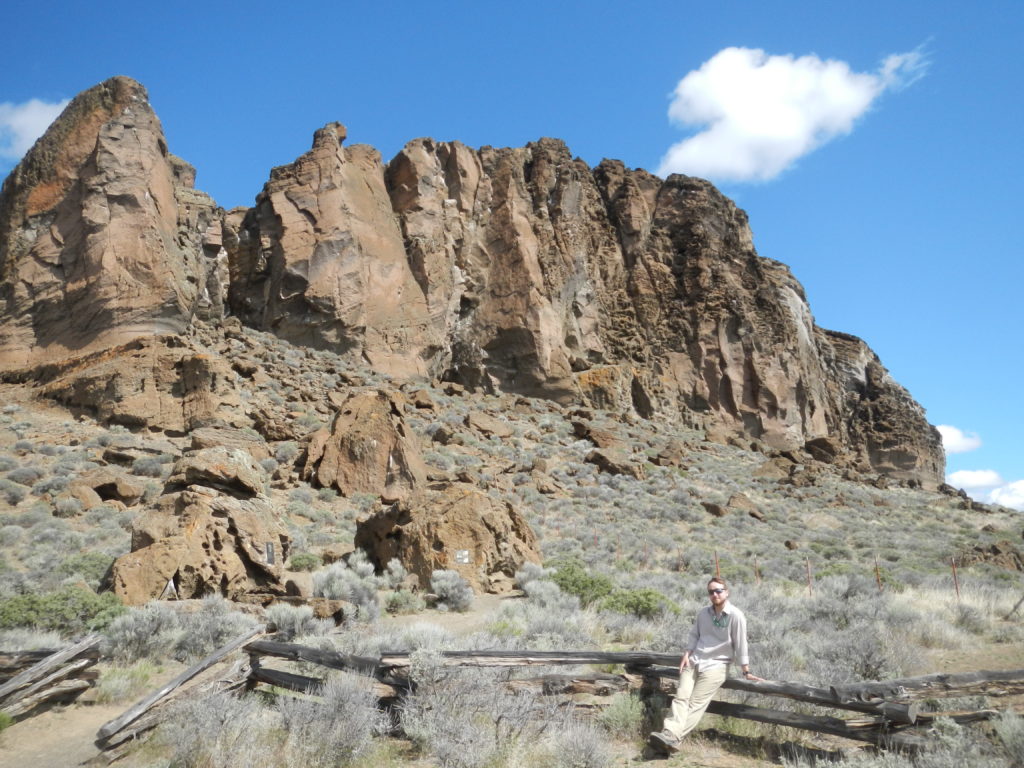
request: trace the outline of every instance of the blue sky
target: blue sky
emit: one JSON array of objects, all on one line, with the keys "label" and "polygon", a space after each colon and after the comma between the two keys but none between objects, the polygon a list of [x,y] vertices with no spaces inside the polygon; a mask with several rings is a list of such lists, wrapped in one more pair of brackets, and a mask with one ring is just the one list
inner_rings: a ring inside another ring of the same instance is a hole
[{"label": "blue sky", "polygon": [[[1024,450],[1018,444],[1024,419],[1016,408],[1024,366],[1023,252],[1017,229],[1024,163],[1020,137],[1024,88],[1024,3],[1007,1],[834,3],[739,0],[716,2],[487,2],[266,3],[94,3],[7,0],[0,37],[0,175],[13,168],[23,135],[46,118],[49,106],[118,73],[146,84],[173,151],[198,167],[197,185],[226,207],[250,204],[273,166],[289,162],[309,147],[313,130],[334,119],[348,125],[349,141],[372,144],[388,159],[407,141],[423,135],[477,145],[518,146],[542,136],[557,136],[592,165],[607,156],[658,172],[674,144],[709,130],[709,135],[677,153],[695,175],[708,175],[749,214],[759,254],[787,263],[804,285],[818,324],[864,337],[892,373],[945,429],[950,452],[948,473],[978,499],[996,498],[1024,509]],[[742,110],[752,103],[770,119],[743,122]],[[687,126],[669,119],[672,114],[712,122]]]}]

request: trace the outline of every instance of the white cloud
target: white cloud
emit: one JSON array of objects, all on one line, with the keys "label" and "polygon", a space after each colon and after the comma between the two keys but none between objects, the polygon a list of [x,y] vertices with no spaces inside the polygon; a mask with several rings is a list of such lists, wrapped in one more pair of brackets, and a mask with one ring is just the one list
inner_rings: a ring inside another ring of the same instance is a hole
[{"label": "white cloud", "polygon": [[982,442],[979,436],[974,433],[965,433],[956,427],[949,425],[937,425],[937,429],[941,436],[944,449],[947,454],[952,454],[963,453],[975,450],[981,446]]},{"label": "white cloud", "polygon": [[50,104],[35,98],[21,104],[15,104],[7,102],[0,102],[0,160],[17,162],[31,147],[68,104],[68,100]]},{"label": "white cloud", "polygon": [[846,62],[820,59],[816,56],[769,56],[763,50],[731,47],[721,51],[678,82],[669,110],[670,120],[681,125],[703,127],[701,131],[669,148],[658,171],[662,175],[676,172],[732,181],[768,180],[776,176],[802,156],[838,136],[851,132],[854,123],[885,90],[900,90],[923,76],[928,64],[920,51],[887,56],[876,73],[854,73]]},{"label": "white cloud", "polygon": [[968,491],[975,490],[986,490],[1002,485],[1004,481],[996,471],[990,470],[960,470],[947,475],[947,482],[951,485]]},{"label": "white cloud", "polygon": [[1004,485],[995,489],[988,495],[991,502],[1022,511],[1024,511],[1024,480],[1019,480]]}]

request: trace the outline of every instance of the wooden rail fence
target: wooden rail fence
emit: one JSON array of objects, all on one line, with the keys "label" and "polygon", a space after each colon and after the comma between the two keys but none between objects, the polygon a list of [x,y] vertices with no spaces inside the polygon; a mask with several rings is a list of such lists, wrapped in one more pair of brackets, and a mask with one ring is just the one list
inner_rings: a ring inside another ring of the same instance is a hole
[{"label": "wooden rail fence", "polygon": [[[920,699],[979,693],[995,696],[1024,692],[1024,669],[997,672],[985,671],[956,675],[941,674],[870,683],[816,687],[798,683],[728,679],[722,688],[763,696],[783,698],[823,708],[826,712],[815,715],[713,700],[708,712],[839,736],[894,749],[914,751],[927,747],[927,726],[939,715],[967,723],[996,715],[992,710],[931,713],[921,712]],[[383,706],[392,703],[415,686],[408,675],[412,657],[406,652],[388,652],[375,657],[353,655],[259,638],[259,630],[240,636],[99,729],[96,744],[103,749],[115,748],[159,722],[158,708],[179,692],[184,684],[240,648],[249,655],[249,663],[240,665],[207,687],[251,688],[261,684],[306,694],[317,694],[325,679],[263,666],[266,658],[309,664],[363,676]],[[680,655],[636,652],[479,650],[438,652],[443,666],[509,667],[623,665],[624,673],[593,672],[550,674],[505,681],[509,688],[544,695],[584,694],[600,698],[630,691],[646,696],[674,692]],[[835,717],[837,711],[855,713],[854,717]]]},{"label": "wooden rail fence", "polygon": [[59,651],[32,651],[0,654],[0,670],[8,679],[0,685],[0,712],[15,719],[30,713],[38,707],[45,704],[69,702],[94,685],[98,676],[94,667],[99,659],[99,636],[92,635],[71,646]]}]

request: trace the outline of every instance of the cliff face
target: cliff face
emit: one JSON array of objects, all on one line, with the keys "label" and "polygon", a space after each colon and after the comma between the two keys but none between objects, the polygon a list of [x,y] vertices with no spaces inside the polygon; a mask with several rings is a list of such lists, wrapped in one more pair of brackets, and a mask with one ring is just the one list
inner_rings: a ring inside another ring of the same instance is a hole
[{"label": "cliff face", "polygon": [[[933,487],[942,480],[944,461],[938,434],[863,341],[816,327],[801,287],[784,265],[756,256],[745,214],[707,182],[682,176],[660,178],[607,159],[594,169],[572,156],[561,141],[547,139],[516,149],[479,148],[418,138],[386,164],[371,147],[344,147],[345,129],[334,122],[316,133],[312,149],[290,165],[274,169],[254,208],[226,213],[222,222],[229,266],[228,308],[244,322],[297,343],[358,356],[373,368],[399,378],[422,377],[451,380],[478,390],[516,392],[705,428],[714,439],[738,438],[785,450],[806,448],[818,457]],[[78,98],[5,184],[0,207],[1,321],[6,331],[0,363],[22,365],[111,336],[179,330],[207,282],[212,306],[220,297],[201,244],[211,256],[219,243],[208,212],[170,158],[140,86],[117,78]],[[71,301],[88,322],[69,324],[56,308]],[[75,105],[101,88],[116,95]]]},{"label": "cliff face", "polygon": [[195,171],[169,154],[160,124],[141,85],[127,78],[115,77],[77,96],[5,181],[0,196],[0,365],[7,367],[61,358],[69,354],[156,333],[181,331],[205,280],[201,235],[213,217],[213,200],[191,189]]}]

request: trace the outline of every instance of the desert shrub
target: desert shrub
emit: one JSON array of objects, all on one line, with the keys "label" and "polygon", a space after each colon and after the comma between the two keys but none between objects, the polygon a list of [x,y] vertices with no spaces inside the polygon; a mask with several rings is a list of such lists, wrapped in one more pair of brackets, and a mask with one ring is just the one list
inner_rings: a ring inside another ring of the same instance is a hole
[{"label": "desert shrub", "polygon": [[291,556],[289,560],[289,569],[293,571],[312,571],[322,565],[322,560],[320,556],[312,553],[298,553]]},{"label": "desert shrub", "polygon": [[430,586],[431,590],[438,598],[437,606],[439,610],[450,610],[461,612],[469,610],[472,605],[474,594],[470,585],[457,571],[449,570],[436,570],[431,573]]},{"label": "desert shrub", "polygon": [[293,441],[286,441],[279,444],[276,449],[274,457],[279,462],[283,464],[289,463],[295,459],[300,451],[297,443]]},{"label": "desert shrub", "polygon": [[101,552],[90,551],[92,552],[82,552],[68,557],[63,560],[58,568],[59,573],[66,576],[80,576],[91,586],[95,588],[99,586],[113,562],[114,558]]},{"label": "desert shrub", "polygon": [[313,573],[313,587],[315,595],[333,599],[347,600],[357,606],[359,619],[366,621],[376,620],[380,615],[380,605],[377,593],[378,583],[371,564],[367,561],[364,554],[358,550],[350,556],[348,563],[340,561]]},{"label": "desert shrub", "polygon": [[128,664],[146,658],[160,658],[170,653],[183,631],[177,612],[166,604],[154,601],[141,607],[132,609],[112,622],[103,632],[103,655]]},{"label": "desert shrub", "polygon": [[186,768],[233,768],[240,765],[249,768],[278,768],[282,765],[276,753],[274,729],[277,717],[264,706],[258,697],[221,692],[206,697],[180,697],[155,734],[156,745],[162,746],[168,755],[166,764]]},{"label": "desert shrub", "polygon": [[21,502],[27,495],[27,489],[6,479],[0,479],[0,494],[11,506],[15,506]]},{"label": "desert shrub", "polygon": [[570,717],[564,724],[557,725],[548,732],[546,742],[548,747],[547,764],[555,768],[604,768],[611,765],[613,760],[613,749],[606,736],[593,724]]},{"label": "desert shrub", "polygon": [[318,500],[325,503],[329,503],[338,499],[338,493],[333,488],[327,487],[323,487],[318,490],[316,495]]},{"label": "desert shrub", "polygon": [[54,515],[59,518],[68,518],[73,517],[81,513],[83,506],[81,501],[75,498],[68,497],[59,499],[54,503]]},{"label": "desert shrub", "polygon": [[111,667],[104,670],[98,682],[96,695],[98,703],[107,704],[125,703],[136,698],[147,689],[153,676],[159,669],[149,661],[139,661],[127,667]]},{"label": "desert shrub", "polygon": [[318,699],[281,697],[277,703],[285,734],[283,765],[305,768],[333,768],[358,762],[371,747],[374,735],[384,730],[388,723],[377,710],[375,698],[370,687],[348,675],[333,675],[327,679]]},{"label": "desert shrub", "polygon": [[19,466],[19,462],[14,458],[7,456],[0,456],[0,472],[6,472]]},{"label": "desert shrub", "polygon": [[12,629],[0,630],[0,649],[35,650],[58,650],[67,644],[60,634],[50,631],[42,631],[29,628],[19,627]]},{"label": "desert shrub", "polygon": [[90,590],[74,586],[68,586],[52,592],[16,595],[0,601],[0,629],[20,627],[34,627],[71,636],[81,635],[90,630],[101,630],[127,610],[113,593],[96,594]]},{"label": "desert shrub", "polygon": [[618,589],[602,599],[597,605],[600,609],[626,614],[630,614],[639,618],[653,618],[665,612],[677,612],[679,608],[655,589],[647,588],[629,590],[625,589]]},{"label": "desert shrub", "polygon": [[131,473],[138,476],[162,478],[164,474],[164,462],[162,462],[160,457],[153,457],[146,456],[137,458],[132,462]]},{"label": "desert shrub", "polygon": [[436,757],[441,766],[448,768],[479,768],[499,764],[504,758],[522,751],[539,740],[540,735],[556,716],[557,703],[525,693],[511,691],[501,684],[498,673],[488,670],[466,670],[441,667],[435,652],[419,651],[412,655],[411,675],[418,687],[404,702],[401,712],[402,727],[406,734],[420,750]]},{"label": "desert shrub", "polygon": [[601,726],[615,737],[628,740],[637,737],[640,733],[644,723],[644,705],[638,696],[632,693],[627,693],[616,696],[610,705],[599,714],[597,719]]},{"label": "desert shrub", "polygon": [[1009,709],[993,722],[995,732],[1007,754],[1011,765],[1017,766],[1024,765],[1024,718]]},{"label": "desert shrub", "polygon": [[182,632],[174,646],[174,655],[176,659],[184,661],[200,658],[210,653],[244,632],[254,629],[259,622],[251,616],[236,611],[229,602],[219,595],[202,598],[200,609],[193,613],[184,614],[180,617]]},{"label": "desert shrub", "polygon": [[613,590],[613,583],[607,576],[590,574],[582,562],[576,559],[566,559],[556,562],[554,566],[555,571],[550,578],[563,592],[577,596],[583,605],[587,606],[611,594]]},{"label": "desert shrub", "polygon": [[314,618],[313,608],[307,605],[293,606],[286,603],[277,603],[266,609],[266,616],[268,620],[275,628],[276,634],[278,639],[286,642],[298,637],[325,634],[333,627],[333,622]]},{"label": "desert shrub", "polygon": [[277,460],[272,457],[268,457],[259,461],[259,465],[263,471],[269,475],[272,475],[277,469],[279,465]]},{"label": "desert shrub", "polygon": [[418,595],[412,592],[401,590],[389,593],[385,598],[385,609],[387,613],[394,615],[399,615],[417,613],[425,609],[425,601]]},{"label": "desert shrub", "polygon": [[0,712],[0,733],[13,724],[14,720],[12,716],[5,712]]},{"label": "desert shrub", "polygon": [[387,564],[383,576],[384,582],[390,589],[397,590],[403,585],[405,580],[408,575],[408,571],[397,558],[392,558]]},{"label": "desert shrub", "polygon": [[535,563],[529,562],[525,562],[520,569],[515,572],[514,577],[516,586],[521,589],[525,589],[527,584],[536,581],[549,579],[553,571]]},{"label": "desert shrub", "polygon": [[48,494],[52,495],[66,488],[69,482],[68,476],[56,475],[47,479],[44,479],[32,486],[32,493],[37,496],[42,496]]}]

